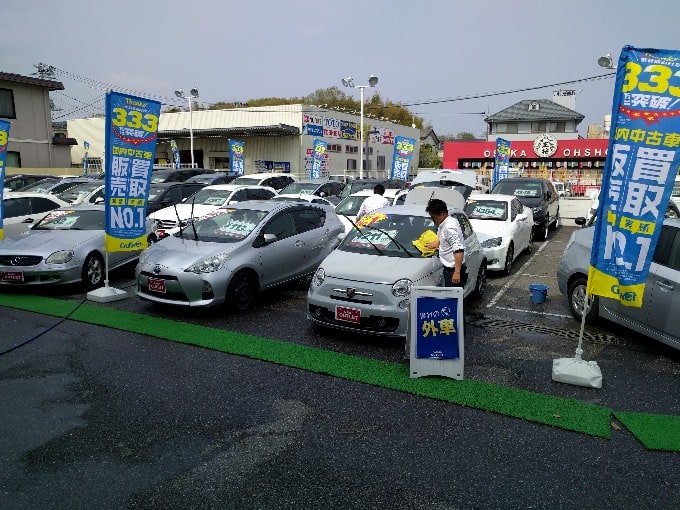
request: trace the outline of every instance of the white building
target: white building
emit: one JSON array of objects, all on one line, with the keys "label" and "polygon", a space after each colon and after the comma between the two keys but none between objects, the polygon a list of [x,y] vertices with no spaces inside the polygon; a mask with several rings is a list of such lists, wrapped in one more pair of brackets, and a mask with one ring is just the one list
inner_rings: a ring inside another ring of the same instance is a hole
[{"label": "white building", "polygon": [[[161,113],[155,162],[168,165],[172,163],[171,139],[179,146],[181,166],[191,166],[190,127],[192,128],[195,166],[200,168],[229,169],[228,139],[244,141],[244,174],[268,171],[289,172],[302,179],[310,175],[313,145],[316,139],[322,139],[328,143],[325,161],[322,166],[322,174],[346,174],[355,177],[360,175],[359,153],[363,153],[366,160],[363,177],[386,177],[390,174],[394,153],[394,143],[397,135],[416,139],[416,147],[412,156],[410,174],[415,175],[419,158],[420,130],[388,121],[364,117],[364,146],[359,148],[360,115],[309,105],[295,104],[275,106],[252,107],[224,110],[200,110],[191,112]],[[81,165],[84,157],[84,141],[90,142],[88,160],[95,162],[104,155],[104,118],[68,120],[68,136],[77,139],[78,145],[72,148],[71,156],[73,165]]]}]

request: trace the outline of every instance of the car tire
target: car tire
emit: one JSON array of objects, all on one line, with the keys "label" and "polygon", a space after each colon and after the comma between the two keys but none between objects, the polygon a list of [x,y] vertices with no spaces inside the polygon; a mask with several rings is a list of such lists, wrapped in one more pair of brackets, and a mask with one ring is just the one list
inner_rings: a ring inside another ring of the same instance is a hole
[{"label": "car tire", "polygon": [[510,275],[513,261],[514,257],[514,247],[513,243],[510,243],[506,251],[505,264],[504,262],[503,274]]},{"label": "car tire", "polygon": [[551,224],[550,225],[550,230],[552,230],[554,231],[558,229],[560,225],[560,221],[559,210],[558,210],[557,214],[553,223]]},{"label": "car tire", "polygon": [[[570,310],[573,316],[580,321],[582,320],[582,312],[584,300],[586,299],[586,295],[587,277],[579,277],[569,285],[567,294]],[[598,296],[593,296],[592,304],[590,309],[586,315],[586,323],[591,324],[598,318]]]},{"label": "car tire", "polygon": [[98,288],[102,286],[104,282],[104,262],[102,256],[97,253],[90,253],[86,258],[81,273],[81,280],[86,289],[90,290]]},{"label": "car tire", "polygon": [[484,259],[480,264],[480,265],[475,283],[475,288],[472,294],[475,298],[480,299],[482,298],[486,290],[487,284],[487,279],[486,262]]},{"label": "car tire", "polygon": [[541,228],[540,229],[537,233],[537,237],[539,241],[546,241],[548,237],[549,225],[549,220],[545,219],[547,220],[537,228]]},{"label": "car tire", "polygon": [[226,301],[229,307],[237,311],[245,311],[250,307],[258,290],[257,280],[254,276],[245,271],[241,271],[232,277],[231,281],[228,286],[226,297]]}]

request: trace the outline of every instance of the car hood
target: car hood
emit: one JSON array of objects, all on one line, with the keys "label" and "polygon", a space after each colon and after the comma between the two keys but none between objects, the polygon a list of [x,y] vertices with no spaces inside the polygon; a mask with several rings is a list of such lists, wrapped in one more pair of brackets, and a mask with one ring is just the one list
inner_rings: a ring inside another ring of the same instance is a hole
[{"label": "car hood", "polygon": [[145,250],[143,258],[144,264],[158,264],[170,268],[179,268],[183,269],[207,257],[224,253],[229,253],[242,246],[244,241],[237,243],[220,243],[200,241],[171,236],[157,243],[154,244]]},{"label": "car hood", "polygon": [[104,230],[71,230],[67,232],[56,230],[27,230],[27,231],[16,235],[5,238],[0,245],[0,252],[26,252],[31,251],[35,253],[46,253],[50,254],[56,251],[61,250],[72,249],[94,238],[101,238],[102,250],[104,242]]},{"label": "car hood", "polygon": [[433,271],[442,267],[437,257],[424,257],[400,258],[385,256],[350,253],[335,249],[320,265],[325,271],[327,276],[351,281],[391,284],[401,278],[407,278],[416,282]]},{"label": "car hood", "polygon": [[[192,205],[188,203],[183,203],[181,204],[176,204],[176,212],[175,210],[175,206],[169,206],[154,212],[150,216],[154,219],[176,219],[179,214],[180,219],[186,219],[192,216]],[[219,206],[199,204],[193,205],[193,217],[199,218],[219,208]]]},{"label": "car hood", "polygon": [[479,240],[481,242],[494,237],[500,237],[506,232],[506,223],[502,221],[471,219],[470,222],[473,227],[473,229]]}]

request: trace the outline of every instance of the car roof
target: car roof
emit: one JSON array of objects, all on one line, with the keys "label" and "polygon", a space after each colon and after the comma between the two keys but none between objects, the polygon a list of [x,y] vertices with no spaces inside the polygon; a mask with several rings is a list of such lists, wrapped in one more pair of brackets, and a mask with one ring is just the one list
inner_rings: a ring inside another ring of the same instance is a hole
[{"label": "car roof", "polygon": [[472,193],[468,198],[468,200],[487,200],[508,201],[518,198],[513,195],[501,194],[479,193]]},{"label": "car roof", "polygon": [[240,177],[249,178],[258,178],[263,179],[271,177],[284,176],[288,176],[297,181],[294,175],[289,173],[277,172],[271,172],[269,173],[260,173],[246,174],[240,175],[236,178],[242,178]]},{"label": "car roof", "polygon": [[56,198],[60,201],[65,202],[56,195],[42,192],[13,192],[3,197],[3,201],[11,200],[11,199],[24,197],[35,198],[45,198],[52,199]]},{"label": "car roof", "polygon": [[278,201],[267,200],[247,200],[223,206],[219,209],[251,209],[255,208],[262,211],[275,211],[288,208],[305,207],[317,207],[326,211],[328,211],[328,207],[321,204],[315,204],[308,202]]},{"label": "car roof", "polygon": [[224,190],[233,191],[241,188],[260,189],[264,189],[272,191],[276,193],[276,191],[274,188],[267,186],[248,184],[238,184],[230,183],[228,184],[221,184],[205,186],[203,189],[212,190]]}]

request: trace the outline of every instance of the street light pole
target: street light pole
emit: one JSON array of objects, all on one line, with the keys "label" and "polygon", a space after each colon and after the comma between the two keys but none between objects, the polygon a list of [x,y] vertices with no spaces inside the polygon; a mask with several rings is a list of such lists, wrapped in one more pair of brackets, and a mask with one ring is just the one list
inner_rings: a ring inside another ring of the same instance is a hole
[{"label": "street light pole", "polygon": [[192,88],[190,91],[190,96],[185,95],[182,89],[175,90],[175,94],[178,98],[187,99],[189,105],[190,121],[190,144],[191,164],[191,168],[195,168],[194,151],[193,126],[193,114],[192,101],[200,96],[197,88]]},{"label": "street light pole", "polygon": [[378,82],[378,77],[371,75],[369,78],[369,85],[354,85],[353,78],[351,77],[341,79],[343,85],[349,88],[360,88],[360,141],[359,145],[360,167],[360,171],[359,178],[363,179],[364,160],[362,152],[363,150],[363,143],[364,107],[364,89],[367,87],[375,87]]}]

